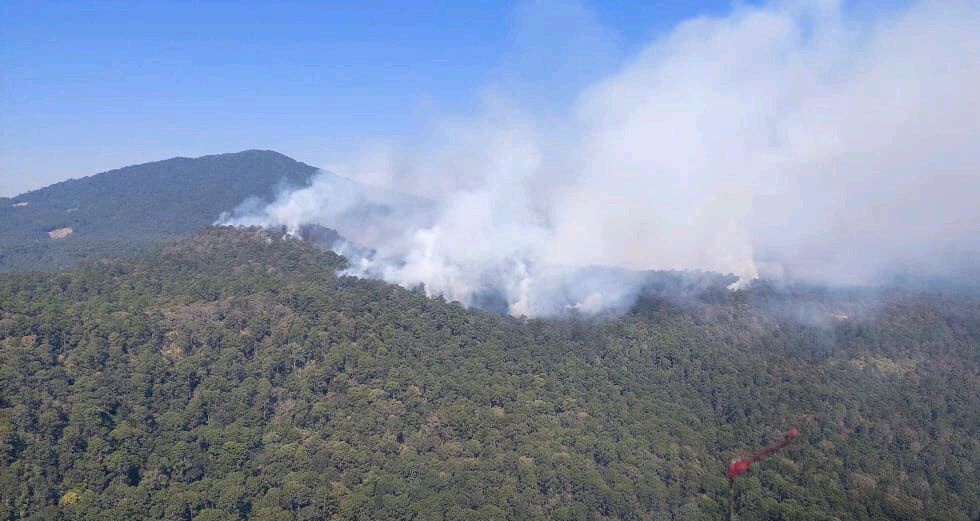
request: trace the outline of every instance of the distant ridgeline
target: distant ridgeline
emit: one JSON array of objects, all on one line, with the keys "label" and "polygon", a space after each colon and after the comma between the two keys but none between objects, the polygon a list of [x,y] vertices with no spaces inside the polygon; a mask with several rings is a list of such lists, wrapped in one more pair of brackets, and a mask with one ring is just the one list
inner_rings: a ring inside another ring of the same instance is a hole
[{"label": "distant ridgeline", "polygon": [[[778,288],[760,284],[736,292],[724,291],[725,279],[663,272],[628,313],[614,317],[526,320],[474,310],[375,280],[336,276],[345,259],[312,246],[338,239],[325,230],[307,230],[306,242],[261,229],[208,227],[146,256],[90,263],[58,273],[0,274],[0,520],[42,519],[293,520],[356,519],[476,520],[725,520],[731,496],[740,521],[922,520],[975,521],[980,514],[980,299],[911,293],[864,294]],[[800,435],[779,454],[757,463],[732,485],[724,474],[730,460],[777,441],[791,424]]]},{"label": "distant ridgeline", "polygon": [[273,151],[250,150],[245,152],[207,156],[198,158],[176,158],[122,168],[83,178],[69,180],[11,198],[0,198],[0,272],[57,269],[90,259],[133,255],[161,242],[181,236],[215,221],[223,211],[231,210],[250,196],[270,200],[281,188],[307,186],[317,169]]}]

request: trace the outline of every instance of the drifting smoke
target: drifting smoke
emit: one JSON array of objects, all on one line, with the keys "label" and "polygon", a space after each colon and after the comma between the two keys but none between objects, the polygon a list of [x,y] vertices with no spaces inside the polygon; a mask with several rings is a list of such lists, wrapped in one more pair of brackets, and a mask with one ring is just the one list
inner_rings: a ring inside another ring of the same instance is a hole
[{"label": "drifting smoke", "polygon": [[[484,106],[475,116],[441,120],[404,144],[375,144],[330,169],[367,184],[363,185],[325,172],[308,187],[286,193],[264,208],[241,208],[224,223],[285,226],[294,231],[304,224],[322,224],[372,250],[354,262],[352,273],[377,277],[470,304],[500,301],[511,314],[548,315],[571,309],[594,312],[628,306],[645,280],[639,269],[696,269],[737,275],[743,282],[758,277],[832,284],[876,284],[907,272],[929,277],[962,274],[980,266],[980,5],[973,2],[919,2],[898,11],[869,15],[827,1],[734,8],[727,16],[686,21],[610,70],[599,57],[610,53],[575,49],[595,63],[554,69],[573,71],[554,105],[507,91],[522,82],[509,79],[486,89]],[[538,17],[559,11],[561,22],[588,27],[563,29],[570,39],[601,40],[602,31],[580,6],[526,10]],[[561,43],[551,55],[568,60]],[[600,71],[590,82],[583,71]]]}]

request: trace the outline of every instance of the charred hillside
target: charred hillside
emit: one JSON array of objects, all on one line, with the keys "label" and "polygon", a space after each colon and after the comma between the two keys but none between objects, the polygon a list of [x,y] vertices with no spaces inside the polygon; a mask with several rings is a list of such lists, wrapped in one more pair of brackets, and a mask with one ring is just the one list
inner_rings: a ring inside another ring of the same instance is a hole
[{"label": "charred hillside", "polygon": [[[735,490],[740,519],[900,519],[973,520],[980,514],[980,395],[980,301],[919,293],[884,296],[863,314],[810,323],[773,311],[776,297],[759,298],[753,289],[680,301],[658,294],[622,316],[600,319],[524,320],[471,310],[392,285],[334,275],[344,258],[258,229],[208,228],[144,257],[92,263],[60,273],[0,275],[0,519],[89,519],[95,517],[165,519],[722,519],[728,508],[727,462],[775,441],[790,424],[799,427],[799,440],[739,478]],[[834,310],[838,302],[819,296],[820,309]]]}]

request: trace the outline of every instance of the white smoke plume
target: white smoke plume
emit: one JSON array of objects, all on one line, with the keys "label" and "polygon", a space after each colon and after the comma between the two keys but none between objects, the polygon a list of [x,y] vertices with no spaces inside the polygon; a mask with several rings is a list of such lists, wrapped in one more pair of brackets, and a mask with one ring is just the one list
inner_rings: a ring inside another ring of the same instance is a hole
[{"label": "white smoke plume", "polygon": [[[833,1],[807,2],[789,1],[755,7],[737,6],[725,16],[689,19],[610,69],[598,56],[609,56],[608,49],[582,54],[595,61],[587,67],[568,67],[561,42],[554,52],[573,73],[551,105],[536,95],[523,98],[514,74],[486,89],[483,106],[469,117],[443,118],[401,142],[375,143],[330,168],[339,174],[392,191],[366,188],[326,173],[309,187],[286,193],[265,208],[240,209],[224,223],[298,226],[314,223],[338,229],[343,235],[375,251],[355,264],[352,271],[408,286],[424,285],[428,293],[477,305],[490,295],[503,300],[514,315],[548,315],[571,309],[595,312],[628,306],[643,278],[633,270],[683,269],[733,273],[745,281],[760,277],[835,284],[877,284],[904,272],[936,277],[980,266],[980,8],[976,2],[920,2],[881,13],[860,12]],[[604,33],[582,7],[544,3],[525,12],[581,25],[563,29],[571,41],[580,33],[597,42]],[[594,266],[628,269],[581,269]]]}]

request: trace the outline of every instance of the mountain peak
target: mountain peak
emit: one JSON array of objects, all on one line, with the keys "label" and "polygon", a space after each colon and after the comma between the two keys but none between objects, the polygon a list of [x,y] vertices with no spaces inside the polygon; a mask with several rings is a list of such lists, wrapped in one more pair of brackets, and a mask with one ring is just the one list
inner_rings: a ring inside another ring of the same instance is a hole
[{"label": "mountain peak", "polygon": [[[152,244],[178,237],[215,222],[222,212],[231,210],[248,198],[271,200],[284,189],[307,186],[319,169],[272,150],[246,150],[240,152],[209,155],[193,158],[179,157],[124,167],[82,178],[65,181],[8,199],[0,208],[0,271],[58,268],[91,257],[123,255],[140,245]],[[56,241],[51,240],[50,231],[67,228],[73,229],[72,235]]]}]

